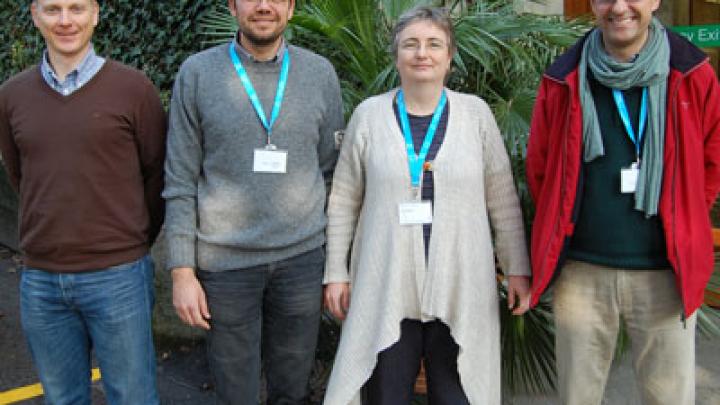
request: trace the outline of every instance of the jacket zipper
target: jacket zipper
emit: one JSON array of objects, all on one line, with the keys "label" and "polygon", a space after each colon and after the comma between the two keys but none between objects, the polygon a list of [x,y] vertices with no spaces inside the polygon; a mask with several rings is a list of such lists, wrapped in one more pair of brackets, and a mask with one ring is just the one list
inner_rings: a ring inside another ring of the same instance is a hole
[{"label": "jacket zipper", "polygon": [[676,259],[676,268],[678,279],[680,284],[679,287],[681,299],[683,305],[681,316],[681,320],[685,328],[685,298],[682,284],[681,269],[679,257],[679,251],[676,233],[676,180],[679,158],[678,126],[677,99],[677,94],[679,90],[680,80],[678,84],[674,86],[670,100],[672,107],[675,143],[674,160],[674,168],[672,178],[671,194],[672,208],[672,216],[673,246]]}]

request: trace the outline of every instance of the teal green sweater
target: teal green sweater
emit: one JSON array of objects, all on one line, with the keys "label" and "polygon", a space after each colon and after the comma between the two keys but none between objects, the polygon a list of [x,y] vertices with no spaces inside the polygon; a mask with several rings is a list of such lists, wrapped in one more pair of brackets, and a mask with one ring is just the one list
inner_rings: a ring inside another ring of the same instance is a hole
[{"label": "teal green sweater", "polygon": [[[628,136],[615,105],[611,90],[589,77],[599,120],[606,155],[583,165],[582,174],[584,179],[579,197],[580,211],[576,223],[575,232],[568,250],[568,257],[572,259],[617,268],[644,269],[670,268],[666,253],[664,232],[659,216],[647,218],[643,213],[634,209],[634,194],[620,194],[620,168],[627,168],[635,159],[635,146]],[[638,88],[633,88],[624,92],[626,102],[634,130],[638,132],[638,122],[642,90]]]}]

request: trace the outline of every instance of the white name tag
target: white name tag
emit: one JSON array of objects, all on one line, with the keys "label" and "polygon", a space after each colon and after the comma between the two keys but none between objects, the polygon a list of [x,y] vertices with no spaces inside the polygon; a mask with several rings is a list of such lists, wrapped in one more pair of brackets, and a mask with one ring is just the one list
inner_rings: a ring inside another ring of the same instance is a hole
[{"label": "white name tag", "polygon": [[287,151],[283,150],[255,149],[254,151],[253,172],[260,173],[280,173],[282,174],[286,173],[287,159]]},{"label": "white name tag", "polygon": [[628,193],[633,193],[636,191],[639,169],[635,163],[630,167],[621,169],[621,193],[625,194]]},{"label": "white name tag", "polygon": [[398,212],[401,225],[431,224],[433,219],[432,212],[432,203],[429,201],[400,203]]},{"label": "white name tag", "polygon": [[340,151],[344,137],[345,134],[343,130],[339,130],[334,132],[334,137],[335,149]]}]

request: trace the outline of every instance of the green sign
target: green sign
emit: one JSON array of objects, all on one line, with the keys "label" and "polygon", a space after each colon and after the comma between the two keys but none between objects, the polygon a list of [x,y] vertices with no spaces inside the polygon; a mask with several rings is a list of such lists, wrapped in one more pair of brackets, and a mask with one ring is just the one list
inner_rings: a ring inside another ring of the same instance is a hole
[{"label": "green sign", "polygon": [[674,31],[684,36],[694,44],[699,47],[705,48],[720,47],[720,25],[694,25],[690,26],[677,26],[670,28]]}]

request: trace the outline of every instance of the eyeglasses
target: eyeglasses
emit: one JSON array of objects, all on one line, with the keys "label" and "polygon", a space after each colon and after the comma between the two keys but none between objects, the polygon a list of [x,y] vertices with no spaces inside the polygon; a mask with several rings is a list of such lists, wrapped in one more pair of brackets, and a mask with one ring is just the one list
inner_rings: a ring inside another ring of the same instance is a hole
[{"label": "eyeglasses", "polygon": [[[604,5],[602,6],[613,4],[618,0],[592,0],[595,2],[600,5]],[[627,3],[634,4],[642,2],[646,0],[623,0]]]},{"label": "eyeglasses", "polygon": [[282,5],[287,4],[289,0],[242,0],[247,3],[255,5],[259,5],[264,1],[272,5]]},{"label": "eyeglasses", "polygon": [[[399,48],[401,51],[412,52],[417,52],[423,48],[423,45],[419,41],[413,40],[409,40],[401,43]],[[426,43],[424,47],[426,51],[434,52],[437,51],[442,51],[447,49],[447,45],[443,41],[437,40],[431,40]]]}]

